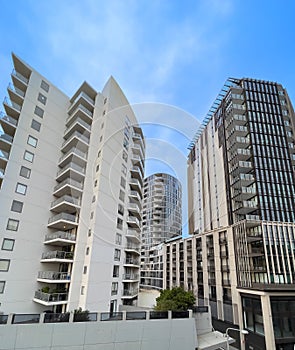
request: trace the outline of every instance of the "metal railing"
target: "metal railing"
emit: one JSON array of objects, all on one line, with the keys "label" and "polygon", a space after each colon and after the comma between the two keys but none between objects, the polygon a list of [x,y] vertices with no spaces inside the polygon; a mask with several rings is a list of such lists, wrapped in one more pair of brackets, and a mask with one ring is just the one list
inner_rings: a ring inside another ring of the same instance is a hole
[{"label": "metal railing", "polygon": [[42,259],[59,259],[72,260],[73,258],[73,252],[55,251],[51,251],[49,252],[44,252],[42,255]]},{"label": "metal railing", "polygon": [[61,220],[65,221],[69,221],[73,223],[78,223],[78,218],[74,215],[66,213],[61,213],[49,218],[48,223],[49,224],[53,223],[53,222]]},{"label": "metal railing", "polygon": [[19,112],[21,111],[21,106],[13,101],[9,100],[10,99],[6,97],[5,96],[4,103],[11,107],[15,109]]},{"label": "metal railing", "polygon": [[57,172],[57,176],[58,176],[64,172],[71,168],[72,169],[76,170],[78,172],[85,174],[85,168],[82,167],[76,164],[76,163],[71,162],[69,163],[64,167]]},{"label": "metal railing", "polygon": [[46,302],[52,302],[67,301],[68,297],[68,293],[45,293],[41,291],[35,291],[35,298]]},{"label": "metal railing", "polygon": [[78,206],[80,205],[80,200],[79,198],[75,198],[69,195],[65,195],[57,199],[51,203],[51,208],[63,202],[65,202]]},{"label": "metal railing", "polygon": [[71,127],[77,123],[79,123],[85,127],[86,129],[91,130],[91,125],[86,122],[79,117],[75,119],[69,124],[71,125],[68,125],[66,132],[67,134],[67,132]]},{"label": "metal railing", "polygon": [[139,279],[139,275],[137,274],[123,274],[123,280],[137,280]]},{"label": "metal railing", "polygon": [[46,313],[44,317],[44,323],[58,323],[69,322],[70,314],[69,312],[65,313]]},{"label": "metal railing", "polygon": [[69,154],[74,153],[74,155],[77,155],[84,159],[88,158],[87,157],[87,153],[83,152],[77,148],[76,147],[72,147],[71,149],[62,156],[59,159],[59,163],[63,161]]},{"label": "metal railing", "polygon": [[1,150],[0,151],[0,158],[2,158],[8,160],[9,156],[9,153],[5,151]]},{"label": "metal railing", "polygon": [[74,138],[76,135],[78,139],[79,137],[79,140],[81,140],[88,144],[89,144],[89,138],[88,138],[84,135],[77,131],[76,131],[70,135],[68,139],[67,139],[63,142],[62,147],[66,144],[73,138]]},{"label": "metal railing", "polygon": [[76,241],[76,235],[71,233],[62,231],[59,231],[57,232],[45,235],[45,241],[48,241],[56,239],[61,239],[73,241]]},{"label": "metal railing", "polygon": [[83,112],[92,118],[93,114],[93,113],[86,108],[86,107],[81,104],[80,104],[72,111],[71,112],[71,113],[67,119],[67,120],[71,119],[71,118],[75,113],[78,109],[82,110]]},{"label": "metal railing", "polygon": [[0,138],[11,143],[13,142],[13,137],[5,133],[2,133],[0,136]]},{"label": "metal railing", "polygon": [[47,271],[46,271],[39,271],[38,274],[38,279],[58,280],[70,280],[71,276],[71,274],[66,272]]},{"label": "metal railing", "polygon": [[12,75],[16,76],[18,79],[27,84],[28,84],[29,80],[29,79],[25,77],[20,73],[18,72],[14,69],[12,72]]},{"label": "metal railing", "polygon": [[13,85],[14,84],[9,83],[8,88],[9,89],[14,92],[21,96],[22,97],[26,96],[25,95],[25,92],[18,88]]},{"label": "metal railing", "polygon": [[40,319],[40,314],[14,314],[12,320],[12,324],[24,324],[39,323]]},{"label": "metal railing", "polygon": [[125,260],[125,264],[138,265],[140,265],[140,261],[138,259],[130,258],[126,258]]}]

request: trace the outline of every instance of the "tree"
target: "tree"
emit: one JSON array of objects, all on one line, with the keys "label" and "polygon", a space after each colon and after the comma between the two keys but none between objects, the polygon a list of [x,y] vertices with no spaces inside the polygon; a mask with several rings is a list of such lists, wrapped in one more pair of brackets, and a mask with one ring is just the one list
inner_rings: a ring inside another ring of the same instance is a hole
[{"label": "tree", "polygon": [[170,290],[166,289],[161,291],[160,295],[156,300],[157,303],[154,310],[161,311],[173,310],[180,311],[184,311],[192,308],[195,303],[195,297],[191,291],[186,292],[183,288],[179,287],[175,287]]}]

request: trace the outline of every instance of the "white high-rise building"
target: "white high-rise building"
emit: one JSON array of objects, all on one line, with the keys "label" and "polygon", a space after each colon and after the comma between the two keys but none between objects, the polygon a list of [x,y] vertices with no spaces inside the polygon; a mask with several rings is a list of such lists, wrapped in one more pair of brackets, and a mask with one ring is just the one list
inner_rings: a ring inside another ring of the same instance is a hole
[{"label": "white high-rise building", "polygon": [[61,312],[79,308],[93,310],[116,311],[121,304],[134,305],[138,293],[140,258],[141,198],[145,145],[143,135],[131,107],[116,81],[111,77],[101,92],[97,92],[85,81],[71,98],[67,96],[19,58],[12,54],[14,66],[12,81],[8,88],[9,98],[5,99],[0,119],[0,274],[0,311],[7,312],[29,313],[50,310]]}]

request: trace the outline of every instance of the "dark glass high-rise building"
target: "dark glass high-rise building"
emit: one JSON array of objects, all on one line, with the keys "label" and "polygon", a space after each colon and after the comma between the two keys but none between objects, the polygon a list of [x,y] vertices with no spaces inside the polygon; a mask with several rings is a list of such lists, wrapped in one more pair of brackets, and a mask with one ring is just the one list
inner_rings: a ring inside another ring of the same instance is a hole
[{"label": "dark glass high-rise building", "polygon": [[[248,330],[249,334],[246,338],[246,349],[292,349],[295,342],[295,223],[295,114],[287,92],[280,83],[244,78],[240,79],[230,78],[226,82],[191,144],[188,162],[189,228],[194,235],[184,245],[192,250],[187,252],[187,266],[192,266],[191,273],[187,272],[187,277],[193,280],[193,287],[199,303],[210,305],[213,318],[223,325],[224,329],[232,324]],[[169,265],[173,264],[173,252],[181,248],[181,243],[173,242],[167,245],[166,259]],[[167,269],[166,275],[173,273]]]}]

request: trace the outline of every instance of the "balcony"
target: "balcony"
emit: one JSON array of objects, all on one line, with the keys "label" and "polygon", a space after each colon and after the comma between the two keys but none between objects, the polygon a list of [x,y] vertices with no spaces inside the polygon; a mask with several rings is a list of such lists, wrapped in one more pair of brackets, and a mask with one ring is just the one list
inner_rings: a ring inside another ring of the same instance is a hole
[{"label": "balcony", "polygon": [[85,166],[85,165],[87,161],[87,153],[84,152],[75,147],[73,147],[69,150],[61,157],[60,156],[58,164],[61,168],[62,167],[66,165],[66,163],[70,162],[74,160],[76,164],[82,167]]},{"label": "balcony", "polygon": [[141,219],[141,210],[138,204],[130,202],[128,204],[128,211],[129,211],[135,215],[140,219]]},{"label": "balcony", "polygon": [[57,229],[62,230],[68,230],[78,226],[78,217],[74,215],[66,213],[60,213],[50,218],[48,222],[48,227]]},{"label": "balcony", "polygon": [[5,110],[6,114],[11,116],[16,119],[18,119],[19,116],[21,111],[21,105],[18,104],[12,101],[10,101],[6,96],[3,103]]},{"label": "balcony", "polygon": [[26,77],[14,69],[11,75],[12,75],[12,80],[17,79],[17,81],[21,82],[24,87],[27,87],[29,80],[30,79]]},{"label": "balcony", "polygon": [[258,257],[263,256],[265,255],[263,246],[258,248],[249,246],[248,249],[249,253],[248,254],[249,257]]},{"label": "balcony", "polygon": [[134,154],[135,154],[139,155],[142,160],[144,157],[144,152],[143,147],[139,144],[133,144],[131,147]]},{"label": "balcony", "polygon": [[20,105],[22,105],[25,95],[25,91],[24,91],[10,83],[9,82],[8,89],[7,87],[10,100],[15,102],[16,103]]},{"label": "balcony", "polygon": [[69,195],[64,195],[51,203],[51,207],[50,210],[56,212],[62,212],[73,213],[77,212],[80,208],[80,199],[78,198],[73,197]]},{"label": "balcony", "polygon": [[134,253],[136,254],[140,254],[140,247],[136,245],[131,244],[127,244],[125,248],[125,251],[128,252]]},{"label": "balcony", "polygon": [[89,138],[91,127],[91,125],[79,117],[75,119],[68,125],[68,126],[65,132],[64,137],[64,138],[68,138],[72,132],[77,131],[88,136]]},{"label": "balcony", "polygon": [[130,217],[127,217],[127,224],[131,227],[137,228],[139,229],[141,225],[140,226],[140,222],[136,217],[132,216],[128,216]]},{"label": "balcony", "polygon": [[66,179],[54,187],[54,193],[52,193],[56,196],[61,196],[67,194],[71,194],[77,196],[83,192],[83,183],[81,182],[76,181],[70,178],[68,178]]},{"label": "balcony", "polygon": [[138,268],[140,267],[140,260],[138,259],[133,258],[129,257],[130,258],[126,258],[124,262],[124,266],[125,265]]},{"label": "balcony", "polygon": [[260,221],[260,216],[258,215],[246,215],[246,220],[253,221]]},{"label": "balcony", "polygon": [[93,116],[93,112],[91,111],[83,105],[81,104],[77,104],[79,105],[74,104],[69,111],[69,117],[67,118],[67,122],[66,124],[67,126],[71,124],[73,119],[78,117],[90,124],[91,124]]},{"label": "balcony", "polygon": [[71,162],[57,172],[56,180],[58,181],[62,181],[66,179],[66,178],[70,178],[75,180],[78,181],[78,182],[83,180],[85,176],[85,171],[86,171],[85,167],[82,167],[77,164],[73,162]]},{"label": "balcony", "polygon": [[48,252],[44,252],[42,255],[41,262],[46,262],[50,263],[63,262],[72,263],[74,254],[73,252],[57,251],[50,251]]},{"label": "balcony", "polygon": [[38,274],[37,280],[38,282],[47,283],[70,283],[70,279],[71,277],[70,273],[63,272],[49,271],[39,271]]},{"label": "balcony", "polygon": [[141,167],[137,166],[133,166],[130,171],[131,171],[132,177],[134,178],[138,178],[136,179],[142,180],[142,179],[144,175],[143,169]]},{"label": "balcony", "polygon": [[236,202],[236,204],[234,207],[234,211],[235,211],[239,214],[246,214],[254,210],[258,209],[258,205],[256,201],[245,200],[241,202]]},{"label": "balcony", "polygon": [[233,181],[232,182],[232,186],[233,184],[235,188],[239,188],[240,186],[247,187],[254,183],[255,182],[255,178],[252,174],[248,174],[240,173],[238,176],[234,177]]},{"label": "balcony", "polygon": [[76,235],[68,232],[62,231],[59,231],[45,235],[45,239],[44,244],[49,245],[59,245],[59,246],[75,244],[76,242]]},{"label": "balcony", "polygon": [[140,203],[141,203],[141,198],[138,192],[133,190],[130,190],[128,194],[129,196],[130,197],[136,200]]},{"label": "balcony", "polygon": [[141,241],[140,234],[141,233],[135,230],[129,229],[128,229],[126,233],[126,237],[138,243],[139,242]]},{"label": "balcony", "polygon": [[139,274],[124,274],[123,277],[123,282],[125,281],[130,282],[134,281],[135,282],[139,281]]},{"label": "balcony", "polygon": [[79,146],[79,149],[84,152],[87,152],[90,139],[88,137],[77,131],[75,131],[63,142],[62,147],[62,151],[65,152],[69,151],[71,148]]},{"label": "balcony", "polygon": [[68,297],[68,293],[44,293],[40,291],[36,291],[35,294],[33,301],[43,305],[48,306],[58,305],[67,304]]},{"label": "balcony", "polygon": [[1,133],[3,134],[0,134],[0,149],[6,152],[9,152],[13,141],[13,137],[5,133]]},{"label": "balcony", "polygon": [[6,115],[2,112],[0,112],[0,123],[4,132],[10,135],[14,135],[16,128],[16,127],[18,123],[17,119],[15,119],[11,117]]},{"label": "balcony", "polygon": [[8,161],[9,157],[9,153],[0,149],[0,162],[1,160],[4,161],[6,163]]},{"label": "balcony", "polygon": [[137,290],[139,289],[124,289],[122,293],[122,300],[123,298],[125,299],[129,299],[133,298],[137,296],[139,291]]},{"label": "balcony", "polygon": [[138,179],[131,178],[129,182],[129,184],[132,189],[132,190],[136,190],[140,192],[141,194],[142,186],[142,185]]}]

